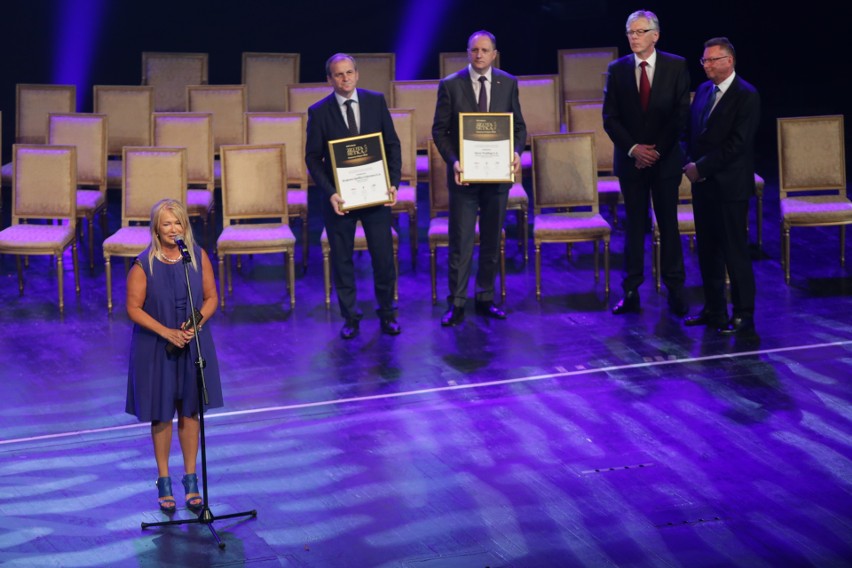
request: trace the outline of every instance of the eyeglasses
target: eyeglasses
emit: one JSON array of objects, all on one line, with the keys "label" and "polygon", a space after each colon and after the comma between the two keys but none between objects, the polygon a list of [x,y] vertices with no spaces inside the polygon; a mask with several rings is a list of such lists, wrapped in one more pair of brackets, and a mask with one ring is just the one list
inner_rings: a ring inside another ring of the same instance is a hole
[{"label": "eyeglasses", "polygon": [[715,62],[732,56],[730,55],[726,55],[722,56],[709,58],[700,57],[699,62],[702,66],[709,63],[715,63]]},{"label": "eyeglasses", "polygon": [[625,33],[627,37],[643,37],[646,33],[656,31],[656,29],[645,29],[629,30]]}]

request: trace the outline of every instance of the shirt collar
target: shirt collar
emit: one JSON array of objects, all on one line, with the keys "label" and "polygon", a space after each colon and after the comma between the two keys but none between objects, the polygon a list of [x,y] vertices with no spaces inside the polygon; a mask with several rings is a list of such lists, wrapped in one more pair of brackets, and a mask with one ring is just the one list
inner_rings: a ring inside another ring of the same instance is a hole
[{"label": "shirt collar", "polygon": [[730,87],[736,76],[736,72],[732,72],[730,76],[723,81],[718,85],[717,85],[721,94],[724,94],[728,89]]},{"label": "shirt collar", "polygon": [[[651,55],[645,60],[650,68],[655,68],[656,61],[657,57],[657,53],[655,48]],[[638,68],[642,60],[640,60],[634,53],[634,66]]]},{"label": "shirt collar", "polygon": [[[468,68],[469,74],[472,82],[476,83],[481,75],[473,70],[472,66],[469,63]],[[481,76],[485,76],[488,82],[492,82],[492,68],[490,65],[487,71]]]},{"label": "shirt collar", "polygon": [[343,106],[347,100],[352,100],[356,103],[359,103],[358,92],[357,87],[353,92],[351,97],[348,99],[342,96],[335,92],[334,93],[336,101],[339,106]]}]

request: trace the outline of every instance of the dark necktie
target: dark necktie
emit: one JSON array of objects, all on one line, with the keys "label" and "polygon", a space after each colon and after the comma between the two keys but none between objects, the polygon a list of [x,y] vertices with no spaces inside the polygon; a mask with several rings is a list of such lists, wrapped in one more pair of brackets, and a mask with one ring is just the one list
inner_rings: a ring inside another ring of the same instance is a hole
[{"label": "dark necktie", "polygon": [[487,112],[488,108],[486,86],[487,77],[481,75],[479,78],[480,85],[478,103],[478,112]]},{"label": "dark necktie", "polygon": [[702,111],[701,120],[701,127],[703,128],[712,110],[716,100],[717,95],[720,91],[719,87],[715,86],[713,90],[709,96],[707,101]]},{"label": "dark necktie", "polygon": [[352,109],[353,100],[348,100],[344,103],[346,107],[346,113],[350,136],[358,136],[359,131],[353,108]]},{"label": "dark necktie", "polygon": [[651,88],[650,82],[647,73],[646,68],[648,64],[645,60],[640,63],[641,72],[640,74],[639,89],[640,101],[643,111],[647,111],[649,104]]}]

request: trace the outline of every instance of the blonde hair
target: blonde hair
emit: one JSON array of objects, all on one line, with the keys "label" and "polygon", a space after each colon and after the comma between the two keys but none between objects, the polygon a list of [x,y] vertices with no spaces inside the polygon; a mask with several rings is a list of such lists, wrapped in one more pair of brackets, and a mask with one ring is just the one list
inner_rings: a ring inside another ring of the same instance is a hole
[{"label": "blonde hair", "polygon": [[197,262],[194,252],[195,245],[191,226],[186,208],[181,202],[173,199],[166,198],[159,201],[152,207],[150,224],[151,240],[148,256],[149,269],[153,274],[154,264],[154,259],[163,252],[158,233],[159,220],[161,215],[164,210],[168,210],[177,218],[184,230],[183,236],[189,252],[193,269],[198,270]]}]

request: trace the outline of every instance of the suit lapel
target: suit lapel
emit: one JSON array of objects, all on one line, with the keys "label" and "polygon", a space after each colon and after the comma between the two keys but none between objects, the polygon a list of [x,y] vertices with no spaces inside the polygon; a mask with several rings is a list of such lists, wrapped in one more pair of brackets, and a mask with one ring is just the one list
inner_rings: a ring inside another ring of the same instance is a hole
[{"label": "suit lapel", "polygon": [[[636,108],[637,112],[643,112],[641,105],[636,77],[635,60],[633,55],[625,57],[621,66],[621,71],[624,75],[628,87],[628,91],[631,103]],[[653,95],[653,85],[652,87],[652,97]]]}]

